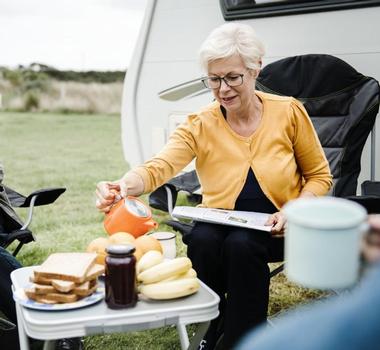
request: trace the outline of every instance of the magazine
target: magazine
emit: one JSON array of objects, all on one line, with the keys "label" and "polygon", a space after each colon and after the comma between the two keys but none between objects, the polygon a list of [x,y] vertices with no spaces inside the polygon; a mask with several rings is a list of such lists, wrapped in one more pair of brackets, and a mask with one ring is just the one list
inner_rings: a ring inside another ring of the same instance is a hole
[{"label": "magazine", "polygon": [[176,206],[172,212],[172,216],[177,218],[192,219],[196,221],[210,222],[228,225],[250,228],[265,231],[270,231],[272,226],[266,226],[264,225],[270,215],[265,213],[242,211],[227,210],[221,209],[207,208],[183,206]]}]

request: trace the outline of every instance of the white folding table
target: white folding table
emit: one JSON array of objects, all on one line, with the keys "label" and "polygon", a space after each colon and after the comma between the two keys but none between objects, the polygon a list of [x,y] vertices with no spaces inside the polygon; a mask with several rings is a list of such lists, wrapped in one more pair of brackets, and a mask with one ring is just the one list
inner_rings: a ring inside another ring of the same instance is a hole
[{"label": "white folding table", "polygon": [[[104,300],[84,308],[61,311],[47,311],[33,310],[16,303],[18,327],[21,350],[29,350],[28,336],[46,341],[44,349],[48,349],[55,345],[53,340],[64,338],[78,337],[101,334],[145,330],[172,325],[176,325],[182,349],[195,349],[208,327],[209,322],[218,316],[218,309],[219,297],[210,288],[200,281],[201,286],[197,293],[183,298],[165,301],[157,301],[139,300],[136,307],[119,310],[112,310],[108,308]],[[23,267],[12,272],[11,277],[14,290],[25,287],[28,283],[34,267]],[[194,323],[201,323],[190,345],[185,325]]]}]

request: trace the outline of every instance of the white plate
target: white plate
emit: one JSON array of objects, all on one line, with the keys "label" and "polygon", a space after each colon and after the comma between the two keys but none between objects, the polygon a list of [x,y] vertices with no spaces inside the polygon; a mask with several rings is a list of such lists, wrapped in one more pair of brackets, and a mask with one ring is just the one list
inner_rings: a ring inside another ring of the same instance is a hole
[{"label": "white plate", "polygon": [[40,303],[36,301],[30,299],[25,295],[24,288],[19,288],[13,293],[13,297],[16,302],[23,306],[28,308],[37,310],[54,311],[75,309],[85,307],[93,304],[98,302],[103,299],[105,294],[104,287],[100,286],[93,294],[89,296],[75,302],[71,303],[64,303],[48,304]]}]

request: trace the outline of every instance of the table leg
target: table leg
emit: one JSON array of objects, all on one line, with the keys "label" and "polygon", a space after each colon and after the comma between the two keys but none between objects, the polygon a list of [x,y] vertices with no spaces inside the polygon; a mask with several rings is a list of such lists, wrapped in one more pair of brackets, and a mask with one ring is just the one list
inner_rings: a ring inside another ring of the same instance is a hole
[{"label": "table leg", "polygon": [[16,304],[17,322],[19,338],[20,348],[22,350],[29,350],[29,343],[27,335],[24,328],[21,310],[19,305],[17,304],[19,303],[14,303]]},{"label": "table leg", "polygon": [[181,348],[182,350],[186,350],[189,346],[189,340],[187,332],[186,327],[184,324],[178,323],[176,325],[178,333],[180,338]]},{"label": "table leg", "polygon": [[209,327],[210,323],[210,321],[205,322],[201,323],[197,326],[197,329],[194,335],[188,348],[188,350],[193,350],[198,349],[198,347],[200,344]]}]

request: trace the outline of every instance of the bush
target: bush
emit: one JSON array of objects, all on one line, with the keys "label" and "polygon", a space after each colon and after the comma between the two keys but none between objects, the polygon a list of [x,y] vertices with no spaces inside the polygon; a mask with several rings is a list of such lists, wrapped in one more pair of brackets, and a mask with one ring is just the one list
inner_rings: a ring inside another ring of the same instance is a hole
[{"label": "bush", "polygon": [[23,79],[24,83],[23,86],[24,91],[35,90],[45,91],[48,89],[49,77],[44,73],[31,71],[29,70],[25,70],[27,71],[23,71]]},{"label": "bush", "polygon": [[33,91],[29,91],[26,95],[25,97],[24,108],[25,111],[30,111],[37,110],[39,107],[40,102],[39,99],[38,95]]},{"label": "bush", "polygon": [[4,79],[9,81],[14,87],[17,87],[21,85],[23,81],[22,73],[20,71],[16,70],[3,69],[3,75]]}]

